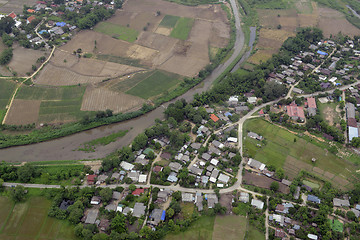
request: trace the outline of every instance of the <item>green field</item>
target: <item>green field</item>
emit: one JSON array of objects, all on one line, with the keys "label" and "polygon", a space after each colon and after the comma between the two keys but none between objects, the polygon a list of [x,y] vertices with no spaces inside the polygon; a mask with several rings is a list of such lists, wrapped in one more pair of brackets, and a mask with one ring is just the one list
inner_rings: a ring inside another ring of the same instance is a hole
[{"label": "green field", "polygon": [[306,180],[303,180],[303,184],[304,184],[312,188],[313,189],[319,189],[320,187],[320,185],[316,183]]},{"label": "green field", "polygon": [[166,0],[170,2],[175,2],[175,3],[187,5],[192,6],[200,5],[201,4],[205,4],[218,3],[218,1],[216,0]]},{"label": "green field", "polygon": [[165,15],[165,16],[162,20],[159,25],[165,27],[169,28],[173,28],[176,24],[177,22],[180,18],[181,17],[169,15]]},{"label": "green field", "polygon": [[211,240],[212,238],[214,224],[215,220],[215,216],[200,216],[198,220],[191,224],[191,225],[186,231],[175,234],[170,234],[165,237],[166,240],[186,240],[190,239],[195,240],[195,239],[202,240]]},{"label": "green field", "polygon": [[16,83],[14,82],[13,81],[0,79],[0,109],[5,109],[5,108],[9,102],[10,99],[16,87]]},{"label": "green field", "polygon": [[[329,181],[333,183],[345,186],[350,182],[354,182],[359,176],[355,172],[358,168],[346,158],[340,158],[328,151],[329,144],[325,142],[320,142],[306,136],[300,137],[277,126],[269,123],[261,119],[253,119],[245,122],[244,129],[244,137],[249,130],[261,135],[265,138],[265,142],[259,148],[257,145],[259,141],[246,137],[244,144],[244,152],[251,157],[264,163],[273,165],[277,167],[283,167],[286,173],[290,176],[290,172],[286,172],[288,168],[300,170],[304,169],[321,177],[325,177]],[[310,162],[312,158],[316,159],[315,163]],[[290,164],[288,163],[294,160],[296,163]],[[360,158],[354,156],[351,158]],[[346,151],[344,148],[342,151]]]},{"label": "green field", "polygon": [[0,204],[1,208],[0,213],[0,239],[14,239],[25,240],[29,239],[36,240],[73,240],[77,239],[74,233],[73,227],[67,222],[48,217],[47,214],[51,204],[51,202],[42,197],[32,197],[24,203],[19,203],[14,205],[12,201],[5,197],[0,197]]},{"label": "green field", "polygon": [[42,87],[34,87],[24,86],[19,89],[15,99],[38,100],[42,100],[40,107],[39,116],[39,121],[42,122],[65,121],[77,120],[84,116],[87,112],[80,111],[82,100],[86,87],[84,86],[56,87],[52,88]]},{"label": "green field", "polygon": [[171,32],[170,36],[178,39],[185,40],[187,39],[193,25],[195,19],[182,17],[177,22],[174,28]]},{"label": "green field", "polygon": [[149,74],[139,75],[139,79],[134,79],[140,81],[139,83],[126,92],[126,93],[146,99],[148,99],[152,97],[157,96],[166,91],[171,90],[171,88],[175,87],[179,81],[179,75],[158,70],[156,70]]},{"label": "green field", "polygon": [[245,239],[248,240],[254,240],[252,239],[261,240],[265,240],[265,235],[262,233],[257,229],[253,226],[250,225],[248,231],[247,230]]},{"label": "green field", "polygon": [[339,220],[335,219],[335,220],[328,219],[328,220],[330,224],[330,226],[333,231],[342,232],[343,232],[343,222],[342,224]]},{"label": "green field", "polygon": [[135,30],[130,28],[115,24],[107,22],[101,22],[95,26],[94,30],[101,33],[108,35],[114,38],[119,39],[130,42],[135,42],[139,33]]}]

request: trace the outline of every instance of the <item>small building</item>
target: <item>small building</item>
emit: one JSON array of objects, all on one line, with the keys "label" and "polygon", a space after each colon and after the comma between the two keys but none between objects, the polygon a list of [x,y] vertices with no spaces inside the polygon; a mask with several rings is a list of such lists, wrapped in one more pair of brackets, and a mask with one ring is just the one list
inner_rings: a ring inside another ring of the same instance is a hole
[{"label": "small building", "polygon": [[217,166],[217,165],[219,162],[220,161],[216,159],[212,159],[210,162],[210,164],[215,165],[213,166]]},{"label": "small building", "polygon": [[166,220],[165,219],[166,214],[165,210],[159,209],[154,209],[151,213],[149,217],[150,222],[151,224],[156,226],[157,225],[162,221]]},{"label": "small building", "polygon": [[200,149],[201,147],[201,143],[195,143],[195,142],[191,144],[190,147],[196,150]]},{"label": "small building", "polygon": [[308,112],[309,116],[314,116],[316,115],[317,105],[316,107],[316,102],[314,97],[311,97],[307,98],[307,100]]},{"label": "small building", "polygon": [[248,163],[247,163],[250,167],[255,169],[258,170],[263,171],[265,169],[266,165],[258,161],[251,158],[249,158]]},{"label": "small building", "polygon": [[243,202],[244,203],[248,203],[249,201],[249,193],[243,192],[240,193],[239,201]]},{"label": "small building", "polygon": [[248,137],[261,141],[263,138],[263,137],[253,132],[249,132],[248,135]]},{"label": "small building", "polygon": [[247,102],[251,104],[256,104],[257,100],[257,97],[248,97]]},{"label": "small building", "polygon": [[97,196],[93,196],[91,200],[90,204],[95,205],[96,205],[100,204],[101,200],[101,198]]},{"label": "small building", "polygon": [[74,201],[69,200],[65,200],[65,198],[61,203],[59,207],[61,210],[67,210],[68,207],[74,204]]},{"label": "small building", "polygon": [[226,184],[229,182],[230,178],[230,177],[222,173],[221,172],[218,178],[218,181],[222,182]]},{"label": "small building", "polygon": [[256,199],[252,199],[251,204],[253,206],[261,210],[262,210],[264,206],[264,202],[261,201]]},{"label": "small building", "polygon": [[161,166],[156,166],[153,168],[153,172],[158,173],[162,171],[163,169],[163,167]]},{"label": "small building", "polygon": [[216,123],[219,119],[215,114],[211,114],[210,117],[210,119],[214,121]]},{"label": "small building", "polygon": [[283,229],[276,228],[275,231],[275,237],[282,238],[286,237],[286,235],[284,231],[283,230]]},{"label": "small building", "polygon": [[211,155],[207,153],[203,153],[201,157],[203,158],[201,159],[205,159],[203,160],[207,161],[211,159]]},{"label": "small building", "polygon": [[305,121],[305,117],[304,112],[302,107],[298,107],[295,103],[287,106],[286,107],[286,111],[290,118],[291,118],[296,121],[296,120]]},{"label": "small building", "polygon": [[336,207],[350,207],[350,203],[349,200],[345,200],[337,198],[334,198],[333,201],[333,205]]},{"label": "small building", "polygon": [[307,237],[312,240],[318,240],[318,236],[313,234],[308,234]]},{"label": "small building", "polygon": [[87,175],[87,181],[88,185],[93,185],[95,182],[95,177],[96,179],[97,175]]},{"label": "small building", "polygon": [[27,24],[29,24],[34,20],[37,18],[33,15],[27,18]]},{"label": "small building", "polygon": [[120,178],[120,173],[116,172],[114,172],[111,177],[111,179],[119,180]]},{"label": "small building", "polygon": [[307,201],[308,201],[319,204],[321,203],[321,200],[317,197],[313,195],[308,195],[307,197]]},{"label": "small building", "polygon": [[176,162],[171,162],[169,165],[170,169],[175,172],[179,172],[181,170],[182,166],[180,163]]},{"label": "small building", "polygon": [[146,183],[147,179],[147,175],[145,174],[140,174],[139,177],[138,182],[141,183]]},{"label": "small building", "polygon": [[157,200],[155,201],[162,202],[166,202],[168,200],[168,196],[171,194],[169,192],[164,190],[165,191],[159,191],[158,193]]},{"label": "small building", "polygon": [[143,203],[136,202],[134,206],[133,212],[133,216],[138,217],[138,218],[142,216],[143,215],[145,215],[145,211],[146,207]]},{"label": "small building", "polygon": [[95,224],[95,222],[98,216],[99,212],[99,210],[97,209],[90,209],[88,213],[85,220],[85,224]]},{"label": "small building", "polygon": [[294,93],[298,94],[302,94],[305,92],[303,90],[295,87],[294,86],[293,91]]},{"label": "small building", "polygon": [[210,177],[210,182],[215,183],[219,174],[219,170],[215,169],[214,169],[211,174]]},{"label": "small building", "polygon": [[133,164],[123,161],[120,163],[120,167],[127,171],[131,171],[135,166]]},{"label": "small building", "polygon": [[132,171],[128,173],[127,177],[129,178],[134,182],[138,182],[139,180],[140,173],[137,171]]},{"label": "small building", "polygon": [[292,182],[288,180],[284,179],[282,179],[281,183],[282,183],[287,186],[290,186]]},{"label": "small building", "polygon": [[351,142],[354,137],[359,137],[358,130],[358,128],[353,127],[349,126],[348,129],[348,134],[349,142]]},{"label": "small building", "polygon": [[198,210],[198,211],[202,211],[203,209],[203,205],[202,201],[203,203],[203,198],[201,193],[199,192],[197,192],[195,198],[195,205],[197,206]]},{"label": "small building", "polygon": [[117,210],[117,206],[113,203],[110,204],[105,207],[105,209],[108,211],[116,211]]},{"label": "small building", "polygon": [[169,160],[171,159],[171,153],[165,152],[163,153],[162,153],[160,157],[164,159]]},{"label": "small building", "polygon": [[205,194],[205,200],[207,200],[208,204],[208,208],[213,208],[216,206],[214,205],[218,203],[218,198],[216,194]]},{"label": "small building", "polygon": [[168,177],[167,180],[168,181],[174,183],[178,181],[177,174],[175,172],[171,172]]},{"label": "small building", "polygon": [[194,195],[191,193],[184,193],[183,191],[182,196],[182,201],[185,202],[193,202],[194,200]]},{"label": "small building", "polygon": [[119,200],[121,199],[121,193],[117,191],[113,191],[112,198],[112,199]]},{"label": "small building", "polygon": [[212,143],[212,145],[213,145],[217,148],[222,149],[224,146],[225,145],[220,142],[216,140],[215,139]]}]

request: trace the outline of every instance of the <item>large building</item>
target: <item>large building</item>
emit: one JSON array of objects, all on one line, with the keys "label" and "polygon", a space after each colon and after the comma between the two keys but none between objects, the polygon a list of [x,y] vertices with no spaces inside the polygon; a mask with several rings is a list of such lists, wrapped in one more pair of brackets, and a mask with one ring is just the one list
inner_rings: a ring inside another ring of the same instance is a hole
[{"label": "large building", "polygon": [[295,103],[289,104],[291,105],[286,106],[286,111],[290,118],[291,118],[296,121],[299,119],[301,121],[305,121],[305,117],[303,107],[298,107]]}]

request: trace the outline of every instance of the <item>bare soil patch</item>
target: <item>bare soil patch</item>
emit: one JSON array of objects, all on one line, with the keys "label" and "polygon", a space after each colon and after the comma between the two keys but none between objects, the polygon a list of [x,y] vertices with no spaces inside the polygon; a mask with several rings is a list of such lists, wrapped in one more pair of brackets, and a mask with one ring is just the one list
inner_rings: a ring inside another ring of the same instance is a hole
[{"label": "bare soil patch", "polygon": [[32,65],[36,65],[36,60],[42,56],[48,57],[48,52],[46,51],[42,51],[24,48],[20,46],[16,46],[13,51],[13,57],[9,64],[8,65],[10,69],[14,72],[15,71],[20,76],[25,76],[27,72],[32,72]]},{"label": "bare soil patch", "polygon": [[219,200],[219,204],[220,202],[221,206],[225,206],[227,209],[227,214],[230,214],[231,213],[232,205],[233,196],[232,193],[228,193],[226,194],[222,194]]},{"label": "bare soil patch", "polygon": [[[254,174],[256,173],[251,173],[247,171],[245,171],[243,178],[245,184],[257,186],[263,188],[270,189],[270,187],[271,183],[276,180],[274,180],[265,176]],[[279,191],[283,193],[288,194],[290,191],[289,187],[280,182],[279,183]]]},{"label": "bare soil patch", "polygon": [[345,35],[353,36],[355,35],[359,35],[360,33],[360,29],[357,28],[347,21],[345,17],[342,13],[332,9],[324,7],[320,7],[318,8],[319,16],[319,20],[318,27],[322,29],[323,31],[324,36],[328,37],[332,34],[333,35],[335,35],[340,32]]},{"label": "bare soil patch", "polygon": [[333,117],[335,113],[333,108],[332,108],[328,106],[323,110],[323,114],[325,115],[325,119],[331,127],[332,125],[333,127],[334,121]]},{"label": "bare soil patch", "polygon": [[41,101],[39,100],[28,100],[14,99],[12,106],[10,109],[5,123],[11,125],[22,125],[36,123],[38,120],[39,113]]},{"label": "bare soil patch", "polygon": [[161,34],[167,36],[169,36],[172,30],[171,28],[161,27],[160,26],[156,29],[155,33]]},{"label": "bare soil patch", "polygon": [[145,101],[138,97],[119,92],[112,91],[108,89],[104,88],[95,88],[91,86],[88,86],[85,92],[81,108],[82,111],[97,111],[101,110],[104,111],[107,109],[111,109],[116,113],[136,110],[140,108]]}]

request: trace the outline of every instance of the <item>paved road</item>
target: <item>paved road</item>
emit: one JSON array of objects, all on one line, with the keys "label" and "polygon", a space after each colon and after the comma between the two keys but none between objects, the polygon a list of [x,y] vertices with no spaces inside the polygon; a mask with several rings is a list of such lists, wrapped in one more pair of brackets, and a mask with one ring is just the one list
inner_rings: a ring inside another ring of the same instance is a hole
[{"label": "paved road", "polygon": [[[234,13],[236,30],[236,40],[234,46],[234,51],[232,55],[224,64],[220,65],[200,84],[176,99],[161,106],[149,113],[135,119],[119,123],[101,127],[46,142],[23,146],[13,147],[5,149],[0,149],[0,161],[13,162],[50,161],[48,160],[72,160],[95,159],[99,159],[104,157],[122,147],[130,144],[133,138],[154,124],[155,119],[164,119],[163,111],[170,103],[182,98],[188,101],[193,100],[193,96],[197,93],[201,93],[210,89],[213,83],[226,69],[236,58],[240,54],[244,44],[244,35],[241,28],[238,7],[235,0],[230,0],[231,5]],[[116,141],[105,146],[98,146],[95,152],[88,153],[76,150],[86,142],[99,138],[107,136],[121,130],[128,130],[126,136],[121,138]]]}]

